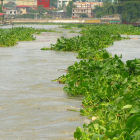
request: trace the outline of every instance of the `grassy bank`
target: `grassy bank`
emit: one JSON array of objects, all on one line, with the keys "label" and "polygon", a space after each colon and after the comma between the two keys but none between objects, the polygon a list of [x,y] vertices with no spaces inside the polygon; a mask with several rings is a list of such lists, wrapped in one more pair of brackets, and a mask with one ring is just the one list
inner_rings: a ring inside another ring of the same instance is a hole
[{"label": "grassy bank", "polygon": [[90,120],[90,124],[84,124],[82,128],[78,127],[74,134],[75,139],[80,140],[138,140],[140,137],[140,61],[139,59],[128,61],[125,63],[122,62],[120,57],[116,55],[113,57],[104,49],[110,46],[114,41],[123,39],[120,34],[140,34],[140,28],[131,26],[121,25],[94,25],[92,26],[88,26],[82,27],[81,36],[74,37],[69,39],[63,38],[58,39],[57,43],[51,46],[51,50],[62,51],[73,51],[78,53],[78,56],[81,60],[68,68],[68,73],[58,78],[58,81],[65,84],[64,90],[71,96],[83,96],[82,107],[81,114],[87,116]]},{"label": "grassy bank", "polygon": [[15,44],[19,41],[30,41],[35,40],[35,36],[34,38],[33,34],[38,34],[42,32],[44,32],[47,30],[41,29],[26,28],[24,27],[15,27],[17,28],[4,29],[0,29],[0,47],[7,47],[17,45]]}]

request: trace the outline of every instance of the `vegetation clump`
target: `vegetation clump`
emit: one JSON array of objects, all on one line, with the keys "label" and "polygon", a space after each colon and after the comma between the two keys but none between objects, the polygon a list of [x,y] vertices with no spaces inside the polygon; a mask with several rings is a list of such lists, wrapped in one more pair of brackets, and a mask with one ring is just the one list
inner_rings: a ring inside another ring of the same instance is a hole
[{"label": "vegetation clump", "polygon": [[26,27],[15,27],[17,28],[4,29],[0,29],[0,47],[7,47],[17,45],[15,44],[19,41],[30,41],[35,40],[35,37],[32,35],[36,33],[37,34],[42,33],[40,32],[45,32],[45,30],[43,29],[25,28]]},{"label": "vegetation clump", "polygon": [[104,49],[110,45],[116,40],[122,40],[121,34],[140,34],[140,28],[131,26],[121,25],[95,25],[93,26],[86,26],[82,31],[80,36],[67,39],[63,37],[57,41],[57,43],[51,46],[51,50],[62,51],[73,51],[78,52],[78,56],[81,60],[68,68],[68,73],[58,78],[59,83],[64,83],[65,85],[64,90],[71,96],[83,96],[81,114],[88,116],[92,121],[88,124],[84,124],[82,128],[78,127],[74,134],[75,139],[80,140],[138,140],[140,137],[140,59],[128,60],[126,63],[122,62],[121,58],[116,55],[113,57]]},{"label": "vegetation clump", "polygon": [[90,58],[97,57],[97,53],[99,55],[104,55],[102,54],[106,52],[104,51],[100,51],[112,44],[115,40],[119,40],[123,39],[121,36],[121,34],[131,35],[140,34],[140,28],[138,27],[129,26],[123,25],[95,25],[91,26],[87,25],[81,25],[83,26],[78,25],[79,29],[81,27],[82,29],[81,34],[82,34],[81,36],[77,36],[69,39],[62,37],[59,39],[58,39],[56,44],[52,45],[50,49],[52,50],[61,51],[73,51],[78,52],[78,58],[82,58],[85,59]]}]

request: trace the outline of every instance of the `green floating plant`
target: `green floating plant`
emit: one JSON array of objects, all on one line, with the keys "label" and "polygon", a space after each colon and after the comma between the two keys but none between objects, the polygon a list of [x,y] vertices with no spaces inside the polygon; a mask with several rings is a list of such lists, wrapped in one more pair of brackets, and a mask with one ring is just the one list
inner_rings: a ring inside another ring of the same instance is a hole
[{"label": "green floating plant", "polygon": [[[126,64],[121,61],[121,58],[116,55],[113,57],[104,49],[110,46],[114,41],[123,39],[120,34],[140,34],[140,28],[131,26],[123,25],[87,25],[82,27],[81,36],[74,37],[69,39],[63,37],[57,40],[57,43],[51,46],[51,50],[62,51],[73,51],[78,53],[78,58],[81,58],[80,62],[75,62],[75,64],[69,67],[66,76],[58,77],[58,81],[65,84],[64,90],[71,96],[83,96],[81,114],[88,116],[92,121],[88,124],[84,124],[82,128],[78,127],[74,134],[74,138],[78,140],[140,140],[140,59],[130,60],[126,62]],[[91,119],[95,116],[99,119]]]}]

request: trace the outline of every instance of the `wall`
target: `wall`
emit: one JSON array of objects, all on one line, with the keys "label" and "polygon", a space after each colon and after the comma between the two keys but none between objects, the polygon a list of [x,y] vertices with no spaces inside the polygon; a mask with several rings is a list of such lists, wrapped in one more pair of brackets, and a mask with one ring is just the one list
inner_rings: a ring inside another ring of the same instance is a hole
[{"label": "wall", "polygon": [[45,8],[49,8],[50,6],[50,0],[37,0],[37,6],[41,6],[41,5]]}]

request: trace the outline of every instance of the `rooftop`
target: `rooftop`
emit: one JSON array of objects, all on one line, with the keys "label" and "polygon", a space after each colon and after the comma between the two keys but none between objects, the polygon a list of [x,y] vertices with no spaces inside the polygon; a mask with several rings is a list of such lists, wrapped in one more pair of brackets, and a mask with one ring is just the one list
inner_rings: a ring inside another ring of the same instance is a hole
[{"label": "rooftop", "polygon": [[0,16],[3,16],[4,14],[5,13],[0,13]]}]

